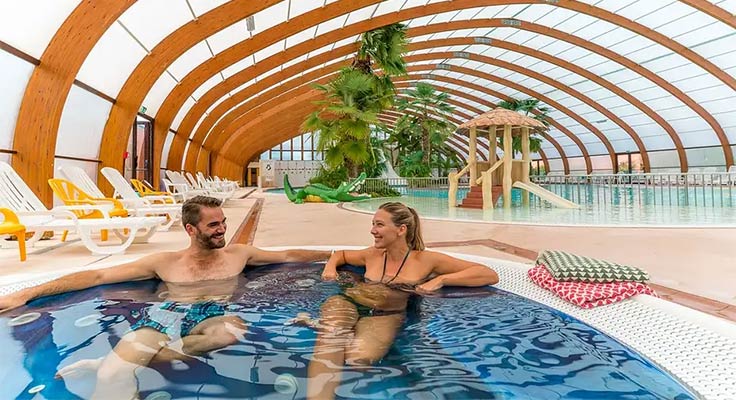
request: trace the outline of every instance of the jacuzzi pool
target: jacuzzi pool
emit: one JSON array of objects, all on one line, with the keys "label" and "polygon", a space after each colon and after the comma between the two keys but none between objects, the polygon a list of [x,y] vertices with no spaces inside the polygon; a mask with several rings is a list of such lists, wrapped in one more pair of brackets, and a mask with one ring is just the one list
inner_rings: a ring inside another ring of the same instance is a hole
[{"label": "jacuzzi pool", "polygon": [[[685,386],[638,353],[573,317],[515,294],[492,288],[476,289],[448,289],[440,295],[418,299],[418,306],[408,310],[406,321],[386,356],[372,367],[346,366],[336,394],[338,398],[445,398],[472,399],[483,398],[688,399],[696,397]],[[279,265],[252,269],[238,279],[239,293],[225,307],[228,314],[237,315],[249,324],[244,340],[203,356],[139,369],[135,372],[141,399],[234,398],[305,398],[308,364],[314,359],[315,329],[289,323],[301,311],[317,316],[324,300],[344,290],[338,283],[320,281],[320,265]],[[149,281],[101,287],[44,299],[0,317],[0,386],[9,398],[90,398],[96,382],[96,373],[82,373],[60,379],[53,377],[59,369],[80,360],[104,357],[141,317],[146,307],[158,306],[167,293],[162,283]]]}]

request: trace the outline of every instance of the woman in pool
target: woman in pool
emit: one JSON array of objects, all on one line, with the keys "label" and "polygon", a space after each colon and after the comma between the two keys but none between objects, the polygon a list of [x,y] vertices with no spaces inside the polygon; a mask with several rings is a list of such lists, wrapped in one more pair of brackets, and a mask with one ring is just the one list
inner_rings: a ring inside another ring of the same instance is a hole
[{"label": "woman in pool", "polygon": [[[364,281],[346,290],[344,295],[331,296],[321,307],[321,315],[317,325],[318,335],[313,359],[309,366],[308,397],[313,398],[331,398],[340,380],[341,365],[371,365],[385,356],[405,320],[407,305],[413,292],[431,293],[445,286],[458,286],[475,287],[495,284],[499,281],[496,272],[486,266],[425,249],[421,233],[419,217],[413,209],[399,202],[390,202],[382,204],[373,216],[371,233],[374,238],[374,246],[356,251],[344,250],[334,252],[326,264],[321,277],[326,280],[334,280],[338,278],[337,267],[346,264],[365,267]],[[414,289],[407,293],[406,288]]]}]

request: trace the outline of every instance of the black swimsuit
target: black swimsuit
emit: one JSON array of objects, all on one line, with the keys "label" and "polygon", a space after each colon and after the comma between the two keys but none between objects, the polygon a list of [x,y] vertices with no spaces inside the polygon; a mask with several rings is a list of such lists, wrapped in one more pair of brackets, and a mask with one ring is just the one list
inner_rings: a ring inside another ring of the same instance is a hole
[{"label": "black swimsuit", "polygon": [[[406,312],[406,309],[394,310],[382,310],[368,307],[357,302],[349,296],[344,295],[351,303],[355,304],[360,317],[383,316],[397,314]],[[390,285],[399,275],[412,249],[409,249],[405,255],[396,274],[392,278],[385,282],[383,280],[385,275],[387,260],[387,253],[384,253],[384,261],[382,275],[378,282],[366,279],[366,281],[378,284],[378,283],[386,285],[390,287],[395,286],[414,286],[406,284]],[[393,290],[399,290],[398,288]]]}]

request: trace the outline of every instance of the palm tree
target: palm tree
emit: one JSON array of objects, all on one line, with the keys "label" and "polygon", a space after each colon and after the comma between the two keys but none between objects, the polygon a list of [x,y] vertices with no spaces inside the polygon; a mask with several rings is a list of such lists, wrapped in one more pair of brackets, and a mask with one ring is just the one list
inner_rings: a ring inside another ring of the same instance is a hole
[{"label": "palm tree", "polygon": [[[431,152],[433,144],[443,143],[456,128],[448,119],[455,109],[446,101],[450,98],[447,93],[436,91],[433,86],[423,82],[421,82],[416,85],[415,89],[406,91],[407,99],[402,98],[397,101],[397,108],[402,111],[413,111],[415,115],[406,114],[401,118],[405,118],[413,125],[419,128],[421,133],[421,149],[423,152],[422,162],[428,164],[431,159]],[[434,113],[434,117],[429,115]]]},{"label": "palm tree", "polygon": [[[542,122],[545,126],[549,126],[549,119],[548,115],[551,109],[545,106],[540,106],[541,102],[537,99],[530,98],[522,100],[512,98],[509,100],[505,100],[498,103],[498,107],[519,112],[525,115]],[[530,152],[535,153],[541,151],[542,138],[536,135],[532,132],[530,136]],[[512,138],[512,150],[515,155],[521,153],[521,139],[518,135]],[[503,138],[501,138],[500,143],[503,147]],[[538,112],[530,115],[534,109]]]},{"label": "palm tree", "polygon": [[[394,24],[363,33],[361,40],[361,45],[351,67],[343,68],[335,79],[326,85],[314,85],[325,94],[325,99],[314,103],[320,106],[319,110],[309,115],[303,125],[305,131],[320,131],[320,138],[317,144],[318,149],[325,152],[325,160],[328,166],[334,169],[344,165],[352,176],[356,176],[362,168],[375,170],[374,165],[379,160],[370,141],[372,126],[380,125],[377,116],[383,110],[393,105],[395,90],[390,75],[406,72],[402,54],[406,48],[406,26],[402,24]],[[372,67],[372,62],[384,71],[382,75],[375,74]]]}]

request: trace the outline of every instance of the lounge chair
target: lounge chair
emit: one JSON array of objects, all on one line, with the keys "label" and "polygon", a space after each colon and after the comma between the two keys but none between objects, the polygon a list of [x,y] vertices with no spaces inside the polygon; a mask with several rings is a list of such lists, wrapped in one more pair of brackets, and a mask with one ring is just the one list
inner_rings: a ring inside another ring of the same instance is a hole
[{"label": "lounge chair", "polygon": [[[27,232],[34,232],[33,236],[28,240],[28,244],[32,245],[42,237],[44,231],[75,231],[79,236],[83,244],[91,251],[98,254],[116,254],[124,252],[134,241],[138,243],[145,242],[155,233],[159,224],[166,221],[164,217],[141,217],[111,218],[108,211],[114,206],[109,204],[105,205],[83,204],[71,206],[59,206],[50,210],[42,203],[10,165],[4,162],[0,162],[0,207],[6,208],[6,219],[13,218],[25,227]],[[118,245],[99,246],[92,238],[93,231],[112,230],[122,243]],[[93,210],[99,211],[102,218],[88,219],[79,219],[73,211],[89,212]],[[140,236],[135,235],[140,231],[144,233]],[[130,232],[126,235],[122,232],[126,230]]]},{"label": "lounge chair", "polygon": [[168,179],[164,179],[164,183],[166,184],[168,190],[173,193],[177,193],[182,195],[186,199],[192,198],[192,197],[200,195],[208,195],[207,191],[192,188],[190,184],[183,175],[177,172],[168,170],[166,172]]},{"label": "lounge chair", "polygon": [[[175,204],[159,204],[151,203],[147,198],[139,197],[120,172],[113,168],[106,167],[101,170],[102,175],[108,180],[115,190],[117,196],[120,196],[120,200],[131,213],[138,216],[161,215],[166,215],[167,219],[167,223],[160,228],[167,230],[177,221],[181,219],[182,206]],[[158,198],[165,200],[174,201],[173,197],[165,196],[159,196]]]},{"label": "lounge chair", "polygon": [[141,181],[137,179],[130,179],[131,184],[138,195],[147,199],[154,203],[160,202],[166,204],[176,203],[184,200],[182,195],[168,192],[156,191],[145,181]]},{"label": "lounge chair", "polygon": [[22,262],[26,260],[26,237],[25,239],[26,230],[25,226],[20,223],[18,217],[10,210],[6,208],[0,208],[0,212],[4,217],[2,222],[0,222],[0,235],[4,235],[11,234],[16,236],[18,241],[20,256],[20,261]]}]

